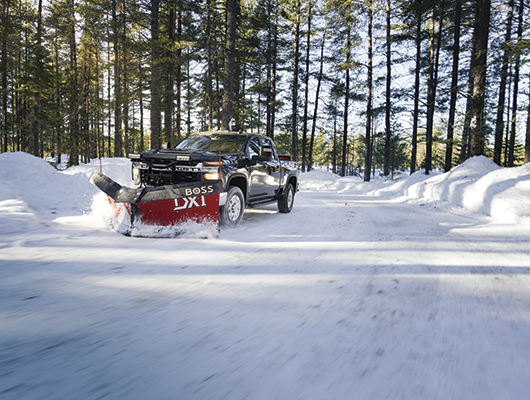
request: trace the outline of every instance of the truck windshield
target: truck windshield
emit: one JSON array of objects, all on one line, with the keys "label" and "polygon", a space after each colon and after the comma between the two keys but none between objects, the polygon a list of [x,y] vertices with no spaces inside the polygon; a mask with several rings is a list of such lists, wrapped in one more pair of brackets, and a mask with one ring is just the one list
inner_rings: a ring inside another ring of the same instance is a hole
[{"label": "truck windshield", "polygon": [[219,153],[219,149],[222,154],[230,154],[243,152],[246,139],[246,135],[192,135],[179,143],[174,149],[187,150],[195,150],[205,152]]}]

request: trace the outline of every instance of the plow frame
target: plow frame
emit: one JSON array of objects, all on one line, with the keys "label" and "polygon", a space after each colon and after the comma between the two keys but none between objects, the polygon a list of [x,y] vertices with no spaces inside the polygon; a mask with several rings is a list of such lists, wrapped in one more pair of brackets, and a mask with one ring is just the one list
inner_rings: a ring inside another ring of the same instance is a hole
[{"label": "plow frame", "polygon": [[219,230],[219,208],[226,197],[221,195],[223,191],[222,181],[205,181],[155,187],[146,187],[130,188],[121,185],[100,172],[96,172],[90,179],[92,183],[107,195],[116,215],[125,210],[120,207],[120,202],[130,216],[130,225],[131,229],[140,225],[144,225],[164,227],[181,225],[190,222],[214,224]]}]

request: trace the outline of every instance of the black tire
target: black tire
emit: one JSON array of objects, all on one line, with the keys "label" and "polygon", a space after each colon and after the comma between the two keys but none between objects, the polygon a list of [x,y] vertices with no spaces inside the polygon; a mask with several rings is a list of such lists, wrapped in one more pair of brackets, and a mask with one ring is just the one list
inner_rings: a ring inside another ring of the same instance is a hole
[{"label": "black tire", "polygon": [[285,191],[281,198],[278,199],[278,208],[281,213],[287,213],[291,212],[292,209],[294,204],[294,199],[295,193],[293,185],[290,183],[288,183]]},{"label": "black tire", "polygon": [[236,186],[231,186],[227,193],[227,197],[225,205],[220,208],[220,224],[223,226],[230,227],[232,228],[238,226],[241,221],[244,215],[245,203],[243,194],[240,188]]}]

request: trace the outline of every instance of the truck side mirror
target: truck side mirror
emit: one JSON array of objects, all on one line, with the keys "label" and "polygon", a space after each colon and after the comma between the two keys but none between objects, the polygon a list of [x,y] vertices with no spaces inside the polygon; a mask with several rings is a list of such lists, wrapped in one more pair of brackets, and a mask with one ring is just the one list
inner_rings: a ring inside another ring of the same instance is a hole
[{"label": "truck side mirror", "polygon": [[260,156],[261,160],[266,161],[271,161],[273,152],[272,151],[272,147],[266,146],[261,146],[260,149]]}]

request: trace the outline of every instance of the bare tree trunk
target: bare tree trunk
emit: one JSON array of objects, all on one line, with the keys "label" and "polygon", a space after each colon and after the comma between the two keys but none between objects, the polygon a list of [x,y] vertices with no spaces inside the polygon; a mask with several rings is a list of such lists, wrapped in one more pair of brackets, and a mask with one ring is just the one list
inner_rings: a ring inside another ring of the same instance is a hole
[{"label": "bare tree trunk", "polygon": [[428,76],[427,91],[427,110],[426,133],[426,146],[425,169],[425,174],[428,175],[432,168],[432,149],[433,129],[435,105],[435,80],[434,76],[435,62],[435,20],[434,7],[431,11],[431,30],[430,35]]},{"label": "bare tree trunk", "polygon": [[[129,108],[130,104],[129,87],[129,82],[127,70],[128,69],[124,68],[123,73],[123,114],[122,118],[123,122],[123,137],[124,141],[123,143],[123,147],[125,151],[123,154],[126,158],[130,151],[130,140],[129,131],[130,133],[129,124]],[[123,65],[128,65],[125,61]]]},{"label": "bare tree trunk", "polygon": [[[54,80],[54,88],[52,94],[52,102],[57,111],[61,109],[61,93],[57,82],[59,79],[59,46],[56,39],[53,42],[53,64],[55,75]],[[62,134],[63,126],[62,122],[57,122],[59,123],[53,125],[52,132],[52,141],[51,154],[54,158],[57,154],[57,163],[60,164],[61,163],[62,139]]]},{"label": "bare tree trunk", "polygon": [[119,51],[120,51],[119,42],[119,33],[117,12],[116,8],[117,8],[116,0],[112,0],[111,4],[112,6],[112,22],[113,34],[114,56],[114,157],[123,157],[122,128],[122,120],[121,109],[122,105],[121,80],[121,69]]},{"label": "bare tree trunk", "polygon": [[104,148],[105,144],[104,141],[101,141],[101,127],[102,123],[101,118],[101,107],[100,109],[101,98],[103,97],[103,93],[100,93],[101,89],[100,72],[100,64],[102,64],[100,53],[97,46],[95,52],[96,62],[96,90],[95,88],[96,96],[95,100],[96,104],[95,118],[96,138],[96,145],[97,157],[101,158],[103,152],[104,155]]},{"label": "bare tree trunk", "polygon": [[235,54],[237,29],[238,0],[226,0],[226,35],[225,46],[224,69],[224,75],[223,79],[224,83],[223,106],[222,117],[222,129],[229,131],[231,126],[230,123],[232,119],[234,110],[234,105],[233,103],[235,95],[234,84],[234,80],[236,72],[235,67]]},{"label": "bare tree trunk", "polygon": [[158,42],[159,38],[159,0],[152,0],[151,5],[151,88],[151,148],[156,149],[160,148],[160,139],[161,123],[159,89],[159,46]]},{"label": "bare tree trunk", "polygon": [[[166,141],[171,143],[173,138],[173,125],[174,103],[173,93],[174,89],[174,80],[175,58],[172,49],[175,39],[175,14],[174,1],[171,1],[169,5],[168,16],[168,23],[167,30],[168,28],[169,49],[167,55],[166,89],[165,92],[165,110],[164,119],[165,141]],[[178,91],[181,88],[177,88]]]},{"label": "bare tree trunk", "polygon": [[128,52],[126,48],[127,39],[126,14],[126,1],[122,0],[121,35],[121,61],[120,63],[123,76],[122,102],[123,106],[123,114],[122,121],[123,119],[122,133],[124,141],[121,148],[125,150],[122,154],[127,157],[129,153],[129,104],[130,102],[129,87],[128,66],[129,68]]},{"label": "bare tree trunk", "polygon": [[111,131],[112,131],[112,116],[113,103],[111,97],[111,48],[111,44],[112,40],[109,28],[109,19],[107,14],[106,18],[106,22],[107,48],[107,98],[108,103],[107,118],[107,156],[112,157]]},{"label": "bare tree trunk", "polygon": [[439,20],[438,33],[436,36],[436,46],[435,43],[435,14],[433,8],[431,19],[432,23],[430,43],[430,52],[428,74],[428,85],[427,108],[426,141],[426,149],[425,174],[428,175],[432,169],[432,153],[433,141],[434,119],[436,96],[437,83],[438,79],[439,57],[441,45],[444,10],[445,5],[443,0],[440,6],[440,16]]},{"label": "bare tree trunk", "polygon": [[89,61],[84,59],[82,63],[83,75],[83,81],[81,91],[82,100],[80,108],[81,124],[80,134],[81,142],[80,149],[81,161],[88,164],[90,155],[90,144],[89,140],[90,132],[90,75]]},{"label": "bare tree trunk", "polygon": [[276,112],[276,99],[277,71],[278,37],[278,31],[279,7],[276,7],[274,18],[275,20],[273,28],[273,49],[272,80],[271,89],[272,91],[271,96],[272,102],[271,113],[270,128],[270,132],[269,136],[274,139],[275,122]]},{"label": "bare tree trunk", "polygon": [[312,4],[312,0],[309,0],[308,19],[308,27],[306,49],[306,58],[305,79],[304,84],[305,88],[304,109],[304,117],[302,137],[302,172],[305,172],[306,168],[306,158],[307,136],[308,114],[309,90],[309,77],[310,55],[311,31]]},{"label": "bare tree trunk", "polygon": [[333,123],[333,158],[332,162],[333,166],[333,173],[336,174],[337,172],[337,146],[338,148],[337,141],[337,115],[335,106],[334,104]]},{"label": "bare tree trunk", "polygon": [[[503,132],[505,138],[504,143],[504,157],[503,166],[506,167],[508,166],[508,159],[509,141],[510,129],[510,125],[511,124],[507,123],[505,129],[505,133]],[[512,66],[510,63],[509,68],[509,75],[507,95],[509,99],[511,92],[511,88],[513,80],[512,73]],[[506,108],[506,120],[511,121],[510,114],[511,116],[511,105],[509,101]]]},{"label": "bare tree trunk", "polygon": [[[518,102],[518,95],[520,68],[520,58],[521,52],[517,50],[515,61],[514,82],[513,103],[512,110],[511,131],[509,147],[509,151],[508,166],[513,168],[515,160],[515,149],[516,127],[516,122]],[[519,7],[518,29],[517,38],[518,44],[522,41],[523,27],[524,0],[520,0]]]},{"label": "bare tree trunk", "polygon": [[458,79],[460,44],[460,26],[462,5],[461,4],[461,0],[455,0],[455,7],[454,35],[453,46],[453,61],[452,74],[451,93],[448,122],[447,135],[447,140],[445,162],[445,172],[451,171],[452,163],[454,139],[454,129],[457,97],[458,93]]},{"label": "bare tree trunk", "polygon": [[350,86],[350,71],[351,49],[351,23],[348,22],[348,28],[346,46],[346,64],[345,87],[345,99],[344,112],[343,119],[344,117],[343,136],[342,154],[341,169],[341,175],[344,176],[346,175],[346,168],[348,148],[347,144],[348,136],[348,120],[349,108]]},{"label": "bare tree trunk", "polygon": [[421,11],[418,8],[416,18],[417,18],[416,25],[416,38],[415,36],[416,47],[415,80],[413,120],[413,124],[411,150],[411,162],[410,173],[413,174],[416,169],[417,147],[418,126],[419,116],[419,107],[420,85],[421,59],[422,21]]},{"label": "bare tree trunk", "polygon": [[8,96],[7,77],[8,73],[7,66],[7,37],[10,30],[10,24],[8,25],[9,2],[6,0],[2,2],[2,27],[3,25],[2,34],[2,61],[1,65],[2,71],[2,105],[1,134],[1,139],[0,152],[7,152],[8,146],[8,137],[7,133],[8,125]]},{"label": "bare tree trunk", "polygon": [[272,123],[272,117],[274,105],[273,94],[273,78],[272,74],[273,66],[273,57],[274,39],[272,18],[273,4],[272,0],[268,0],[267,5],[267,10],[268,14],[267,21],[267,40],[266,63],[266,82],[267,86],[266,109],[266,135],[273,138]]},{"label": "bare tree trunk", "polygon": [[294,66],[292,101],[292,141],[291,150],[294,160],[298,161],[298,97],[299,75],[299,62],[300,54],[299,56],[300,36],[300,11],[301,5],[299,0],[297,2],[295,31]]},{"label": "bare tree trunk", "polygon": [[70,153],[69,165],[79,165],[79,135],[78,104],[77,60],[75,29],[75,5],[74,0],[71,0],[71,13],[69,16],[70,21],[69,32],[69,51],[70,63],[69,67],[70,91],[69,128],[70,134]]},{"label": "bare tree trunk", "polygon": [[365,158],[364,181],[366,182],[370,181],[372,154],[372,143],[371,139],[372,121],[372,92],[373,70],[373,51],[372,47],[373,37],[373,19],[372,0],[369,0],[368,19],[369,19],[368,26],[368,66],[367,89],[367,106],[366,117]]},{"label": "bare tree trunk", "polygon": [[[524,151],[524,163],[526,164],[530,162],[530,87],[529,85],[528,92],[528,111],[526,119],[526,133]],[[530,79],[528,81],[530,84]]]},{"label": "bare tree trunk", "polygon": [[266,108],[265,112],[266,116],[266,135],[270,137],[274,137],[271,131],[272,107],[273,109],[272,94],[272,46],[271,42],[272,42],[271,34],[269,25],[267,32],[267,41],[266,64],[266,83],[267,87],[266,100]]},{"label": "bare tree trunk", "polygon": [[391,135],[391,129],[390,125],[391,121],[391,1],[387,0],[386,3],[386,70],[386,92],[385,115],[385,142],[384,165],[384,175],[388,177],[390,170]]},{"label": "bare tree trunk", "polygon": [[137,69],[140,78],[138,81],[139,85],[138,89],[139,101],[140,123],[140,136],[139,151],[145,151],[144,134],[144,116],[143,112],[144,108],[143,99],[143,86],[142,81],[143,83],[142,68],[142,61],[139,57]]},{"label": "bare tree trunk", "polygon": [[484,116],[484,101],[487,63],[486,65],[487,55],[489,30],[490,10],[491,0],[476,0],[475,5],[475,19],[472,43],[472,52],[471,57],[473,61],[471,71],[473,78],[473,86],[471,102],[471,120],[470,155],[475,156],[484,154],[485,131]]},{"label": "bare tree trunk", "polygon": [[501,159],[503,138],[504,126],[504,115],[507,77],[508,70],[509,48],[511,40],[512,21],[513,17],[514,0],[509,0],[508,6],[507,25],[505,37],[505,44],[500,79],[499,97],[498,101],[496,118],[495,135],[494,150],[493,161],[499,165],[501,165]]},{"label": "bare tree trunk", "polygon": [[191,118],[192,101],[191,92],[191,79],[189,78],[191,75],[190,70],[191,56],[190,52],[190,48],[188,45],[187,49],[186,64],[186,74],[188,78],[186,82],[187,84],[187,97],[186,95],[187,103],[186,108],[187,114],[187,118],[186,122],[187,128],[187,137],[191,134],[192,127]]},{"label": "bare tree trunk", "polygon": [[212,85],[213,77],[212,52],[212,32],[211,28],[212,22],[212,0],[207,0],[206,3],[207,18],[206,25],[206,55],[207,59],[206,74],[205,86],[206,98],[205,106],[207,115],[207,120],[208,130],[213,130],[213,89]]},{"label": "bare tree trunk", "polygon": [[470,136],[471,126],[470,128],[471,120],[471,92],[472,90],[473,78],[470,70],[468,81],[468,86],[466,94],[466,106],[462,134],[462,141],[460,153],[459,158],[459,162],[462,163],[469,157],[470,150],[469,149]]},{"label": "bare tree trunk", "polygon": [[[177,109],[176,116],[176,132],[177,140],[180,141],[181,137],[182,111],[182,49],[179,44],[177,51],[177,67],[176,76],[177,92],[176,105]],[[181,42],[182,40],[182,23],[183,17],[182,6],[180,3],[177,18],[177,33],[178,41]]]},{"label": "bare tree trunk", "polygon": [[[41,110],[42,104],[41,97],[41,93],[37,91],[34,95],[31,113],[31,146],[32,154],[38,157],[41,156],[40,152],[41,120]],[[44,68],[43,63],[42,31],[42,0],[38,0],[37,40],[37,45],[35,51],[36,54],[37,70],[40,71]],[[34,76],[33,79],[38,79],[38,76]]]},{"label": "bare tree trunk", "polygon": [[317,82],[317,86],[315,96],[315,103],[313,113],[312,127],[309,151],[308,164],[308,171],[312,170],[313,162],[313,151],[315,134],[317,117],[318,113],[319,97],[323,75],[324,58],[325,40],[327,27],[325,27],[323,33],[321,45],[320,60],[320,68]]}]

